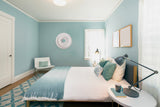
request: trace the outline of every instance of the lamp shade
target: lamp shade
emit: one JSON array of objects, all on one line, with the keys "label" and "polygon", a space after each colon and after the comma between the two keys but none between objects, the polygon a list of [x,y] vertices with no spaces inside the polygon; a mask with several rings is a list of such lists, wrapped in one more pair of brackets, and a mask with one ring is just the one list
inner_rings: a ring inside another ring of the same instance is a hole
[{"label": "lamp shade", "polygon": [[97,51],[96,49],[95,54],[99,54],[99,51],[97,47]]}]

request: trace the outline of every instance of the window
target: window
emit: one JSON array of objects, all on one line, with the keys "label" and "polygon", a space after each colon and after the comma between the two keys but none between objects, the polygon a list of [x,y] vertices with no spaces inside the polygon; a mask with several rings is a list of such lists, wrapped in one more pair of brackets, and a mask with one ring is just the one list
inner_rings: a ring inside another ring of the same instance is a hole
[{"label": "window", "polygon": [[96,56],[98,55],[95,55],[96,50],[98,49],[99,53],[98,60],[99,60],[104,57],[104,29],[86,29],[85,32],[85,57],[84,55],[85,60],[89,60],[93,62],[94,62],[98,59],[97,58]]}]

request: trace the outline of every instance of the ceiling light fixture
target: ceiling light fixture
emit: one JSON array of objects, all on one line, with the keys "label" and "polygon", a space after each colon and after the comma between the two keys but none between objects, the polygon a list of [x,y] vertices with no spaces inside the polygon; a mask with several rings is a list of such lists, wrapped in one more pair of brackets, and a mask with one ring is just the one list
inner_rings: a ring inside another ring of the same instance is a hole
[{"label": "ceiling light fixture", "polygon": [[58,6],[65,6],[67,4],[66,0],[53,0],[53,3]]}]

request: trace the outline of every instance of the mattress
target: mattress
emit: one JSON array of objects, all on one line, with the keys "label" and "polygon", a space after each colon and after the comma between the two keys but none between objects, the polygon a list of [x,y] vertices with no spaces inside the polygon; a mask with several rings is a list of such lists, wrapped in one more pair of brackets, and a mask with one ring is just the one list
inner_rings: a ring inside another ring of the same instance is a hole
[{"label": "mattress", "polygon": [[[111,98],[109,97],[108,90],[111,87],[113,87],[118,83],[122,85],[122,87],[125,87],[129,85],[129,83],[125,80],[123,80],[119,82],[117,82],[111,79],[112,80],[107,81],[102,77],[104,76],[97,77],[94,72],[94,67],[71,67],[68,73],[65,81],[64,90],[64,94],[63,99],[57,100],[60,101],[80,101],[97,102],[111,102]],[[24,100],[29,100],[46,101],[58,101],[55,99],[44,97],[32,97],[28,98],[24,97]]]}]

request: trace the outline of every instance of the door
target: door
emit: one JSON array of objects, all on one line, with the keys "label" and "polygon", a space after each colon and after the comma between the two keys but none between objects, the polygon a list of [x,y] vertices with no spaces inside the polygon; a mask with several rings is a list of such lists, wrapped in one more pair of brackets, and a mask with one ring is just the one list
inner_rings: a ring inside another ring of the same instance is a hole
[{"label": "door", "polygon": [[0,89],[10,84],[11,84],[12,80],[13,71],[12,66],[12,53],[13,55],[12,48],[12,40],[14,35],[13,32],[14,34],[13,28],[14,30],[14,22],[13,17],[0,11]]}]

